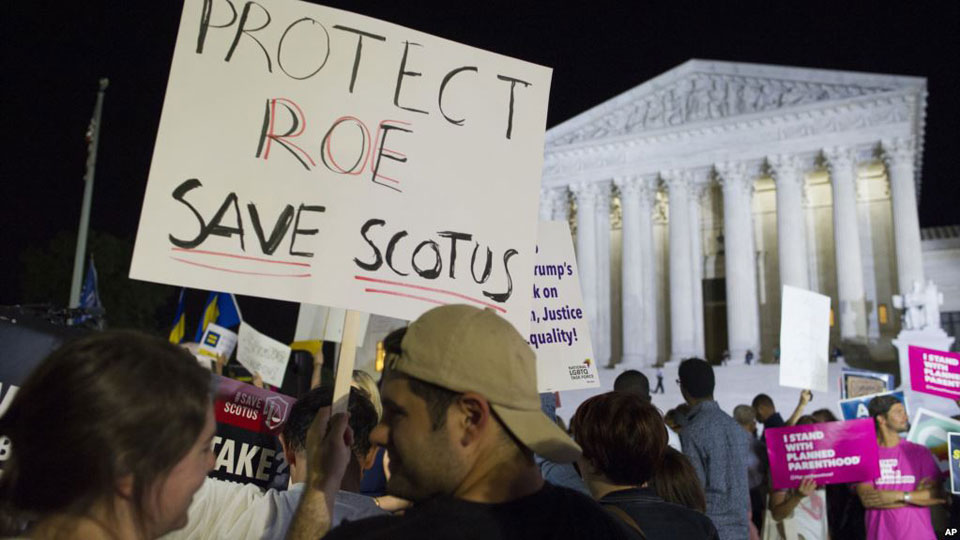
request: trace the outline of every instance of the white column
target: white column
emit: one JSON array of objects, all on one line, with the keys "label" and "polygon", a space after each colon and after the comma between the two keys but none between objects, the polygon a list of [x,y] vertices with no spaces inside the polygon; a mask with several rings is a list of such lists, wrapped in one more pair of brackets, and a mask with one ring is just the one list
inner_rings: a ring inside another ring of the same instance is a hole
[{"label": "white column", "polygon": [[541,188],[540,207],[540,221],[564,220],[568,220],[568,205],[567,188],[565,187],[547,188]]},{"label": "white column", "polygon": [[692,263],[690,201],[690,185],[693,179],[691,172],[671,170],[662,174],[668,188],[669,214],[669,274],[671,307],[670,315],[671,329],[671,361],[678,361],[696,354],[694,345],[695,331],[693,318],[694,314],[690,267]]},{"label": "white column", "polygon": [[864,179],[857,178],[856,182],[857,202],[858,228],[860,240],[866,306],[865,313],[866,317],[867,335],[870,340],[879,338],[879,326],[877,312],[877,306],[876,264],[873,248],[873,236],[874,232],[871,215],[871,204],[868,181]]},{"label": "white column", "polygon": [[597,357],[597,364],[601,366],[611,366],[612,335],[611,290],[611,265],[610,244],[611,228],[610,215],[612,182],[608,180],[595,183],[599,191],[597,200],[596,215],[598,296],[597,311],[597,329],[598,339],[594,344],[594,351]]},{"label": "white column", "polygon": [[598,284],[596,226],[596,212],[599,190],[593,183],[580,183],[569,186],[576,200],[577,208],[576,256],[580,275],[580,283],[583,296],[583,304],[591,332],[591,340],[595,351],[598,338],[597,327]]},{"label": "white column", "polygon": [[820,283],[818,242],[817,233],[817,220],[816,216],[817,210],[811,195],[811,187],[805,184],[803,191],[803,208],[806,226],[806,235],[807,247],[806,254],[808,274],[809,290],[822,293],[823,289]]},{"label": "white column", "polygon": [[728,347],[733,361],[742,362],[748,349],[752,351],[756,360],[760,357],[759,316],[752,211],[753,177],[748,176],[745,163],[738,162],[726,162],[717,165],[723,192],[724,242],[725,275],[728,331]]},{"label": "white column", "polygon": [[652,206],[655,193],[651,186],[656,177],[628,176],[613,180],[620,191],[622,214],[622,269],[623,359],[624,369],[633,369],[655,365],[657,356],[655,267],[652,225]]},{"label": "white column", "polygon": [[652,366],[658,362],[660,354],[658,334],[658,316],[661,310],[659,289],[657,279],[657,261],[653,227],[653,216],[657,193],[656,185],[658,177],[654,174],[642,178],[642,186],[638,193],[640,219],[638,236],[640,245],[641,267],[641,285],[643,304],[643,326],[641,332],[644,348],[642,353],[644,366]]},{"label": "white column", "polygon": [[641,332],[643,315],[642,280],[640,243],[639,237],[641,220],[639,194],[641,187],[641,178],[634,176],[614,178],[614,182],[620,193],[622,216],[622,267],[621,272],[623,359],[624,368],[634,368],[642,366],[642,355],[645,344]]},{"label": "white column", "polygon": [[856,172],[857,163],[855,149],[834,147],[824,152],[829,162],[833,197],[833,214],[839,305],[840,334],[842,339],[866,340],[866,314],[862,264],[857,219]]},{"label": "white column", "polygon": [[910,138],[884,141],[883,145],[888,176],[891,188],[895,245],[899,289],[901,294],[911,291],[913,282],[924,283],[921,241],[915,185],[915,151],[914,140]]},{"label": "white column", "polygon": [[774,173],[776,185],[776,200],[780,285],[788,285],[805,289],[809,289],[810,284],[806,256],[806,227],[803,204],[803,195],[805,183],[805,177],[797,156],[783,154],[769,157],[768,161]]},{"label": "white column", "polygon": [[693,301],[694,345],[694,355],[700,358],[705,358],[703,298],[703,289],[702,285],[704,260],[702,246],[701,202],[704,195],[709,177],[709,169],[694,171],[694,178],[690,193],[691,247],[691,289]]}]

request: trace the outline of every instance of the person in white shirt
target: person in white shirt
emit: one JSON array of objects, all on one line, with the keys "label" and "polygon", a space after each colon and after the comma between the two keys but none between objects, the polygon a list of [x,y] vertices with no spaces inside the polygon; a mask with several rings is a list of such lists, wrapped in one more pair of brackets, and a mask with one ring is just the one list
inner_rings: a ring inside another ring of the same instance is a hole
[{"label": "person in white shirt", "polygon": [[[207,478],[190,505],[187,526],[164,537],[168,540],[191,539],[280,539],[284,538],[301,496],[306,475],[306,458],[305,443],[307,431],[318,411],[332,404],[332,387],[324,386],[309,391],[294,404],[279,437],[290,472],[289,489],[281,491],[273,489],[264,491],[252,484],[243,484],[211,478]],[[338,525],[341,521],[386,514],[376,499],[358,494],[362,471],[372,464],[376,451],[369,441],[369,433],[377,423],[377,413],[370,401],[363,392],[351,389],[348,408],[350,415],[349,424],[354,434],[353,457],[336,496],[333,525]]]}]

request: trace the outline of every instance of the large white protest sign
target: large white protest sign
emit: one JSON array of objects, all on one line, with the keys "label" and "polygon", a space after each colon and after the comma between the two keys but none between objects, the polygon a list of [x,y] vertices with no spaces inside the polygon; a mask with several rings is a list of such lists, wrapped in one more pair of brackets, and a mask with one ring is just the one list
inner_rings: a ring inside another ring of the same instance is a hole
[{"label": "large white protest sign", "polygon": [[783,386],[827,392],[828,381],[829,325],[830,297],[791,286],[783,286],[780,340],[780,373],[779,384]]},{"label": "large white protest sign", "polygon": [[282,385],[283,379],[291,351],[290,347],[259,332],[245,322],[241,322],[238,337],[237,359],[250,373],[259,373],[265,383],[278,387]]},{"label": "large white protest sign", "polygon": [[185,0],[129,275],[136,279],[331,306],[411,320],[437,304],[462,303],[493,308],[525,333],[527,329],[541,168],[551,71],[546,68],[462,45],[368,17],[297,1]]},{"label": "large white protest sign", "polygon": [[590,339],[588,322],[584,313],[578,271],[568,222],[561,221],[540,222],[537,250],[537,261],[534,267],[533,298],[530,315],[531,324],[528,341],[537,354],[537,367],[538,387],[540,392],[548,392],[600,387]]}]

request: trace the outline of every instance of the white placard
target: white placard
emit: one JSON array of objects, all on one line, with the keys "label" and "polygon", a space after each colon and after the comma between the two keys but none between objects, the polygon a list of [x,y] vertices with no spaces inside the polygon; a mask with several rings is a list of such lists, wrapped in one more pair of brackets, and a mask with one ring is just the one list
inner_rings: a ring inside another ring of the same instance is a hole
[{"label": "white placard", "polygon": [[783,386],[827,392],[828,387],[829,324],[830,310],[830,297],[795,287],[783,286],[780,340],[780,373],[779,384]]},{"label": "white placard", "polygon": [[351,309],[411,320],[437,304],[458,303],[493,307],[525,334],[528,328],[531,284],[544,139],[551,70],[374,19],[303,2],[266,0],[244,4],[242,15],[231,13],[230,3],[185,0],[140,221],[130,276],[136,279]]},{"label": "white placard", "polygon": [[[345,318],[347,310],[309,304],[300,304],[297,324],[294,341],[310,341],[315,340],[337,342],[342,341],[345,324]],[[358,333],[355,339],[358,347],[362,348],[369,320],[369,314],[359,312],[357,329]]]},{"label": "white placard", "polygon": [[306,341],[315,340],[341,342],[344,323],[345,310],[310,304],[301,303],[299,311],[294,341]]},{"label": "white placard", "polygon": [[549,392],[599,387],[600,385],[591,344],[588,321],[584,312],[577,265],[574,253],[569,224],[564,221],[540,222],[537,251],[537,260],[533,273],[533,301],[530,314],[531,324],[528,341],[536,353],[538,386],[539,392]]},{"label": "white placard", "polygon": [[208,323],[202,338],[198,346],[198,352],[216,358],[217,354],[222,354],[228,358],[232,355],[237,343],[237,333],[213,323]]},{"label": "white placard", "polygon": [[237,360],[251,373],[259,373],[264,382],[276,387],[281,386],[291,351],[290,347],[259,332],[245,322],[241,322],[238,338]]}]

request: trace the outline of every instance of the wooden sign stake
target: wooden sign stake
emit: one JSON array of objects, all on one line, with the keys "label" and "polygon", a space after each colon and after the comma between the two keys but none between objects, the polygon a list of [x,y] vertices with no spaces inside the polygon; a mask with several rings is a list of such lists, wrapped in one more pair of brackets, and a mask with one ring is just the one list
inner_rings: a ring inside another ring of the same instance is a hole
[{"label": "wooden sign stake", "polygon": [[349,396],[355,360],[357,345],[357,334],[362,322],[363,313],[353,310],[347,310],[345,320],[342,338],[340,345],[335,377],[334,386],[332,414],[336,414],[340,412],[347,412]]}]

